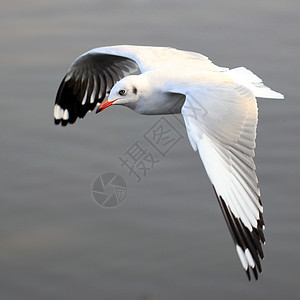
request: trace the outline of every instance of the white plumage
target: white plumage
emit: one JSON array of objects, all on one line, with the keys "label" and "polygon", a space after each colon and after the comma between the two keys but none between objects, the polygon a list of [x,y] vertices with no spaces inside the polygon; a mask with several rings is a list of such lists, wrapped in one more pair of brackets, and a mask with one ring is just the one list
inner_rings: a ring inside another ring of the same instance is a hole
[{"label": "white plumage", "polygon": [[[256,97],[283,99],[283,95],[272,90],[263,84],[262,80],[244,67],[231,69],[216,66],[207,57],[197,53],[162,47],[126,46],[113,46],[93,49],[78,57],[70,67],[58,90],[54,110],[55,123],[65,125],[74,122],[96,107],[98,112],[112,105],[124,105],[141,114],[161,114],[182,113],[190,142],[194,150],[198,150],[208,175],[214,188],[221,208],[233,239],[242,265],[250,279],[250,269],[252,269],[256,280],[261,269],[260,258],[264,257],[261,245],[264,241],[263,229],[264,225],[262,214],[263,210],[253,158],[254,156],[257,120],[257,106]],[[177,110],[173,110],[175,104],[179,104]]]}]

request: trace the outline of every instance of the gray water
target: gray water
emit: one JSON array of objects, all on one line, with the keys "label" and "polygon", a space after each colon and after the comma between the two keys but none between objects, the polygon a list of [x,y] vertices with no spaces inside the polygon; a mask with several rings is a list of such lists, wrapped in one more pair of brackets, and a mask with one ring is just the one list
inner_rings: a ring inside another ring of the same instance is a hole
[{"label": "gray water", "polygon": [[[142,299],[149,296],[158,299],[296,299],[299,294],[300,214],[299,189],[300,167],[300,111],[299,98],[300,2],[295,0],[207,1],[142,1],[134,0],[106,1],[51,0],[2,1],[0,13],[0,115],[1,133],[0,299]],[[265,259],[263,263],[263,271],[258,282],[248,282],[241,267],[210,183],[198,156],[189,145],[184,128],[173,115],[165,118],[178,129],[183,138],[163,157],[146,143],[143,135],[159,120],[159,116],[141,116],[122,107],[113,107],[98,115],[90,114],[83,120],[66,128],[54,127],[52,114],[54,100],[59,83],[71,62],[80,54],[92,48],[116,44],[164,45],[199,52],[208,56],[218,65],[232,67],[245,66],[264,79],[266,84],[285,95],[286,101],[260,100],[259,105],[259,120],[256,157],[257,169],[265,211],[266,233]],[[116,172],[124,178],[128,188],[126,198],[119,206],[109,209],[100,207],[92,198],[91,191],[94,180],[105,172]],[[137,140],[160,160],[139,183],[118,160]]]}]

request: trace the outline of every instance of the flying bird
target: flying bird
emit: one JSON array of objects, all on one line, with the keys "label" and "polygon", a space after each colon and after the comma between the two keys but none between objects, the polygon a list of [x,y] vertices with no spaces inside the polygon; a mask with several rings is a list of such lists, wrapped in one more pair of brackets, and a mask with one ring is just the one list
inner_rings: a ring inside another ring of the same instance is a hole
[{"label": "flying bird", "polygon": [[263,212],[263,208],[253,159],[254,155],[258,113],[256,97],[262,98],[283,99],[283,95],[265,86],[260,78],[244,67],[229,69],[215,65],[207,57],[197,53],[165,47],[155,47],[122,45],[116,46],[95,48],[79,56],[70,66],[58,89],[54,109],[54,123],[65,126],[74,122],[96,108],[96,114],[113,105],[123,105],[141,114],[154,115],[182,113],[186,127],[188,137],[193,149],[199,153],[213,187],[236,248],[238,256],[250,281],[250,268],[256,280],[262,270],[260,260],[264,257],[262,246],[265,242]]}]

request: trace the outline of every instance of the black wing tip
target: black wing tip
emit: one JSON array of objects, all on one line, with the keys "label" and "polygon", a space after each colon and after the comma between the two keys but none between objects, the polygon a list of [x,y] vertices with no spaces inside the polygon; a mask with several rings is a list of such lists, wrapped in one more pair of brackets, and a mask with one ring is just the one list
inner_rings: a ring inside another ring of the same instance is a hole
[{"label": "black wing tip", "polygon": [[244,252],[248,249],[254,261],[254,267],[247,266],[246,274],[250,282],[251,278],[249,268],[251,268],[254,276],[255,280],[258,280],[258,273],[262,273],[262,266],[261,268],[260,258],[263,260],[264,256],[261,243],[265,242],[264,234],[263,233],[264,223],[262,213],[260,213],[258,222],[257,223],[257,228],[253,228],[251,232],[241,221],[241,220],[235,217],[228,206],[226,204],[224,200],[217,192],[213,184],[214,190],[218,200],[223,214],[232,237],[235,244],[241,248]]},{"label": "black wing tip", "polygon": [[69,122],[65,120],[62,120],[61,123],[62,126],[65,127],[67,126]]},{"label": "black wing tip", "polygon": [[[55,103],[54,112],[55,126],[60,124],[64,127],[69,124],[73,124],[79,118],[83,118],[88,112],[93,110],[97,103],[98,97],[95,95],[91,101],[92,90],[93,92],[92,86],[90,83],[91,88],[87,90],[87,80],[78,84],[78,80],[72,77],[66,80],[67,74],[63,79],[61,83],[57,92]],[[68,116],[64,118],[63,114],[67,109]],[[84,97],[86,97],[85,104],[82,101]],[[94,80],[89,80],[92,82]],[[85,92],[87,95],[85,96]]]},{"label": "black wing tip", "polygon": [[54,119],[54,124],[59,126],[60,124],[62,127],[66,127],[69,123],[68,121],[62,120],[58,120]]},{"label": "black wing tip", "polygon": [[[263,272],[262,271],[260,268],[260,270],[255,267],[257,266],[252,267],[254,268],[251,267],[252,272],[254,276],[254,279],[257,281],[259,277],[258,274]],[[251,280],[251,277],[250,270],[248,267],[247,270],[245,270],[247,277],[250,283]]]},{"label": "black wing tip", "polygon": [[74,121],[59,119],[55,119],[54,117],[54,124],[58,126],[61,125],[63,127],[65,127],[70,124],[74,124],[77,118],[75,119],[74,120]]},{"label": "black wing tip", "polygon": [[249,268],[245,271],[247,276],[247,277],[250,282],[251,280],[251,278]]},{"label": "black wing tip", "polygon": [[[78,57],[69,69],[67,73],[64,77],[58,89],[55,104],[59,106],[60,109],[68,111],[68,118],[61,118],[60,114],[55,115],[56,119],[55,124],[65,126],[68,124],[72,124],[79,118],[83,118],[87,112],[92,111],[98,103],[103,101],[106,96],[108,91],[114,86],[117,81],[126,76],[126,72],[130,74],[136,72],[139,68],[135,61],[129,58],[117,55],[113,55],[106,53],[88,53],[79,57]],[[133,66],[135,70],[130,70]]]}]

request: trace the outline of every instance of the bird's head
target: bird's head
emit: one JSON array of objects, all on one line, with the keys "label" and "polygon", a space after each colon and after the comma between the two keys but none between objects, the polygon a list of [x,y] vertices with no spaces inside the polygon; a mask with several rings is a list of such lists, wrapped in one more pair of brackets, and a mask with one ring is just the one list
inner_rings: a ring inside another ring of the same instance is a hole
[{"label": "bird's head", "polygon": [[124,78],[119,81],[115,84],[111,90],[107,100],[101,103],[96,112],[97,113],[102,111],[108,107],[112,105],[123,105],[134,109],[135,106],[140,97],[141,93],[140,94],[141,81],[138,77],[140,75],[132,75]]}]

